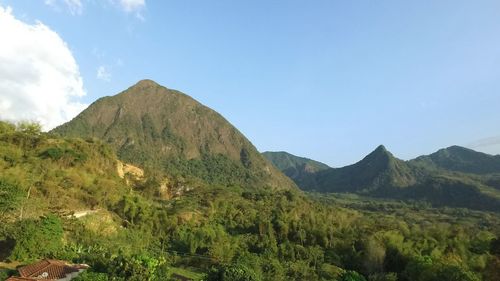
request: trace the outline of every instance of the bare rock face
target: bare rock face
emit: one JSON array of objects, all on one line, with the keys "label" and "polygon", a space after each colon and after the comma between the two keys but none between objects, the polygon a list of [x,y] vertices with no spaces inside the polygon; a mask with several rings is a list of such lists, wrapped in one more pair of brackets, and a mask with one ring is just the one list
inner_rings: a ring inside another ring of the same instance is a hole
[{"label": "bare rock face", "polygon": [[172,190],[169,185],[169,181],[168,179],[164,179],[161,183],[158,189],[159,198],[167,200],[172,198],[173,197],[171,193]]},{"label": "bare rock face", "polygon": [[132,180],[136,182],[140,182],[144,181],[144,170],[136,166],[130,164],[124,163],[121,161],[117,161],[117,172],[119,177],[125,179],[128,185],[129,183],[130,185],[130,180]]}]

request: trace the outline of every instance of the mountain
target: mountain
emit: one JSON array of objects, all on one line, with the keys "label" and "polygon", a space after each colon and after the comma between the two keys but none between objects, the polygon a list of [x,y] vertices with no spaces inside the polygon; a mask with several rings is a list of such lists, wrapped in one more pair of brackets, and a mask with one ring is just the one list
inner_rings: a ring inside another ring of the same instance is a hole
[{"label": "mountain", "polygon": [[292,154],[286,152],[280,151],[282,152],[265,152],[261,154],[267,158],[270,162],[280,170],[287,176],[291,178],[298,186],[315,186],[315,175],[317,172],[325,170],[330,168],[329,166],[323,163],[317,161],[302,157],[296,156]]},{"label": "mountain", "polygon": [[435,168],[466,173],[481,174],[500,173],[500,155],[495,156],[475,151],[474,150],[458,146],[452,146],[440,150],[432,154],[419,157],[411,161],[418,164],[429,166]]},{"label": "mountain", "polygon": [[317,173],[317,185],[315,189],[320,191],[339,192],[343,192],[380,193],[384,192],[389,188],[399,188],[415,184],[417,183],[417,172],[412,169],[403,161],[394,157],[382,144],[360,161],[352,165],[340,168],[330,169]]},{"label": "mountain", "polygon": [[168,89],[150,80],[143,80],[115,96],[100,98],[72,120],[54,129],[52,133],[67,137],[98,138],[112,146],[121,160],[144,168],[148,171],[160,171],[172,177],[185,178],[212,185],[232,185],[249,187],[294,188],[294,183],[273,167],[239,131],[218,113],[179,91]]},{"label": "mountain", "polygon": [[[394,199],[425,201],[437,206],[463,207],[483,210],[500,211],[500,177],[493,175],[484,176],[464,173],[438,166],[424,157],[416,158],[419,160],[404,161],[397,158],[383,146],[381,145],[357,163],[341,168],[327,168],[308,174],[307,181],[292,178],[302,190],[327,193],[332,192],[342,192],[355,193],[367,196]],[[474,170],[478,171],[482,166],[475,167],[471,163],[468,171]],[[461,167],[449,160],[447,167]],[[287,166],[285,161],[281,161],[282,165],[278,167],[285,172],[283,168]],[[472,155],[482,155],[473,151]],[[466,162],[462,156],[460,163]],[[484,159],[489,159],[487,154]],[[466,152],[471,154],[471,150]]]}]

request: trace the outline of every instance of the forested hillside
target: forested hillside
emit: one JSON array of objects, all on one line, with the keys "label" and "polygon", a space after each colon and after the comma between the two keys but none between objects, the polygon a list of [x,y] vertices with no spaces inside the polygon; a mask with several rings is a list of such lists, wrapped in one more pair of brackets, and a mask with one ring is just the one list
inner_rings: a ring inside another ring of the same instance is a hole
[{"label": "forested hillside", "polygon": [[115,96],[100,98],[72,120],[56,128],[51,132],[66,137],[97,138],[111,145],[121,160],[144,167],[147,171],[160,172],[170,177],[196,179],[204,183],[219,185],[236,185],[249,187],[296,188],[295,184],[272,166],[240,132],[218,113],[180,92],[163,87],[150,80],[143,80]]},{"label": "forested hillside", "polygon": [[[357,163],[341,168],[330,168],[312,172],[307,174],[307,182],[291,176],[300,188],[307,191],[316,191],[325,193],[338,192],[355,193],[374,197],[407,200],[420,200],[436,206],[463,207],[481,210],[500,211],[500,188],[499,181],[500,169],[497,164],[497,156],[493,156],[458,147],[451,147],[437,152],[428,156],[423,156],[411,161],[404,161],[397,158],[383,146],[379,146],[372,152]],[[292,168],[272,158],[268,158],[279,168],[284,172]],[[290,154],[290,158],[299,158]]]},{"label": "forested hillside", "polygon": [[300,157],[290,154],[286,152],[265,152],[261,154],[287,176],[293,180],[298,186],[316,186],[315,178],[315,174],[320,171],[325,170],[330,168],[329,166],[323,163],[306,158]]},{"label": "forested hillside", "polygon": [[500,173],[500,155],[490,155],[459,146],[453,146],[440,150],[432,154],[419,157],[410,162],[428,166],[435,168],[460,172],[478,174],[483,174]]},{"label": "forested hillside", "polygon": [[[77,280],[169,280],[174,272],[206,280],[300,280],[441,281],[498,280],[500,269],[500,218],[498,214],[460,209],[436,209],[418,202],[407,204],[398,202],[349,197],[307,196],[296,189],[274,190],[257,187],[250,189],[238,186],[180,183],[169,182],[169,186],[191,185],[175,198],[162,198],[155,192],[163,183],[147,179],[121,179],[116,169],[117,160],[112,149],[96,140],[64,138],[40,132],[36,126],[28,124],[17,126],[2,122],[0,126],[0,212],[0,258],[5,262],[25,263],[42,258],[56,258],[91,265],[91,269]],[[73,211],[92,210],[87,215],[77,218],[70,216]],[[2,270],[0,279],[14,272]]]}]

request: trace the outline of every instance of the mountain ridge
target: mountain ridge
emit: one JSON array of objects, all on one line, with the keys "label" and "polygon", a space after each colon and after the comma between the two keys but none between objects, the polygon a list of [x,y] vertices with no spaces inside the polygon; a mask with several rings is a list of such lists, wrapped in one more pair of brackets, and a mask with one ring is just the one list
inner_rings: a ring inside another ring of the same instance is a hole
[{"label": "mountain ridge", "polygon": [[[339,168],[331,168],[309,174],[310,179],[307,183],[296,181],[301,189],[307,191],[315,191],[324,193],[335,192],[347,192],[376,197],[409,200],[423,200],[437,206],[468,207],[468,208],[500,211],[500,169],[496,171],[492,167],[489,171],[498,172],[490,175],[465,173],[455,169],[445,169],[444,164],[440,167],[433,163],[429,163],[428,156],[422,156],[413,160],[405,161],[397,158],[381,144],[361,160],[353,164]],[[478,155],[491,159],[488,155],[481,153],[476,154],[465,148],[451,147],[453,151],[465,151],[476,159]]]},{"label": "mountain ridge", "polygon": [[410,161],[410,162],[433,166],[435,168],[460,172],[466,173],[479,174],[500,173],[500,155],[492,155],[480,152],[467,148],[455,145],[441,149],[431,154],[420,156]]},{"label": "mountain ridge", "polygon": [[296,184],[300,186],[311,185],[315,184],[314,174],[320,171],[331,168],[325,164],[318,161],[312,160],[308,158],[300,157],[293,155],[283,151],[274,152],[266,151],[261,154],[270,161],[275,166],[280,170],[287,176],[291,178]]}]

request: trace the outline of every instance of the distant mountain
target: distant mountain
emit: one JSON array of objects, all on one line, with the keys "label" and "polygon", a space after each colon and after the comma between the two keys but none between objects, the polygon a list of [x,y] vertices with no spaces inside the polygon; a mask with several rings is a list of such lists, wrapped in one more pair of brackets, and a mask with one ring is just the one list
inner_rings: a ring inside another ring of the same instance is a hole
[{"label": "distant mountain", "polygon": [[317,172],[325,170],[330,168],[329,166],[323,163],[306,158],[293,155],[289,153],[285,152],[265,152],[261,154],[265,157],[287,176],[291,178],[298,186],[315,186],[315,175]]},{"label": "distant mountain", "polygon": [[498,155],[494,156],[487,154],[475,151],[474,150],[458,146],[453,146],[446,148],[429,155],[418,157],[410,162],[435,168],[466,173],[481,174],[500,173],[500,156]]},{"label": "distant mountain", "polygon": [[54,129],[52,133],[68,137],[95,138],[101,139],[112,146],[122,160],[150,170],[160,171],[171,176],[194,179],[211,185],[233,185],[249,187],[294,188],[295,184],[270,164],[240,132],[218,113],[181,92],[165,88],[150,80],[143,80],[115,96],[100,98],[72,120]]},{"label": "distant mountain", "polygon": [[[328,192],[346,192],[378,197],[407,200],[422,200],[437,206],[443,206],[462,207],[485,210],[500,211],[500,176],[492,175],[486,176],[462,173],[453,169],[446,169],[443,165],[439,166],[425,158],[419,157],[418,160],[404,161],[393,156],[382,144],[360,161],[352,165],[340,168],[332,168],[324,169],[308,174],[307,181],[301,181],[292,177],[300,188],[307,191]],[[480,167],[470,164],[467,171],[481,171],[481,164],[476,164]],[[463,167],[450,160],[445,167]],[[484,156],[480,153],[475,154],[468,150],[467,153],[475,156],[479,155]],[[465,155],[458,162],[465,163]],[[286,165],[280,166],[276,165],[283,170]],[[488,155],[481,159],[489,159]],[[451,151],[456,152],[454,147]]]},{"label": "distant mountain", "polygon": [[416,184],[417,182],[417,173],[403,161],[394,157],[385,147],[381,145],[360,161],[352,165],[340,168],[330,169],[317,173],[317,185],[315,189],[320,191],[337,192],[345,192],[380,193],[389,188],[398,188]]}]

